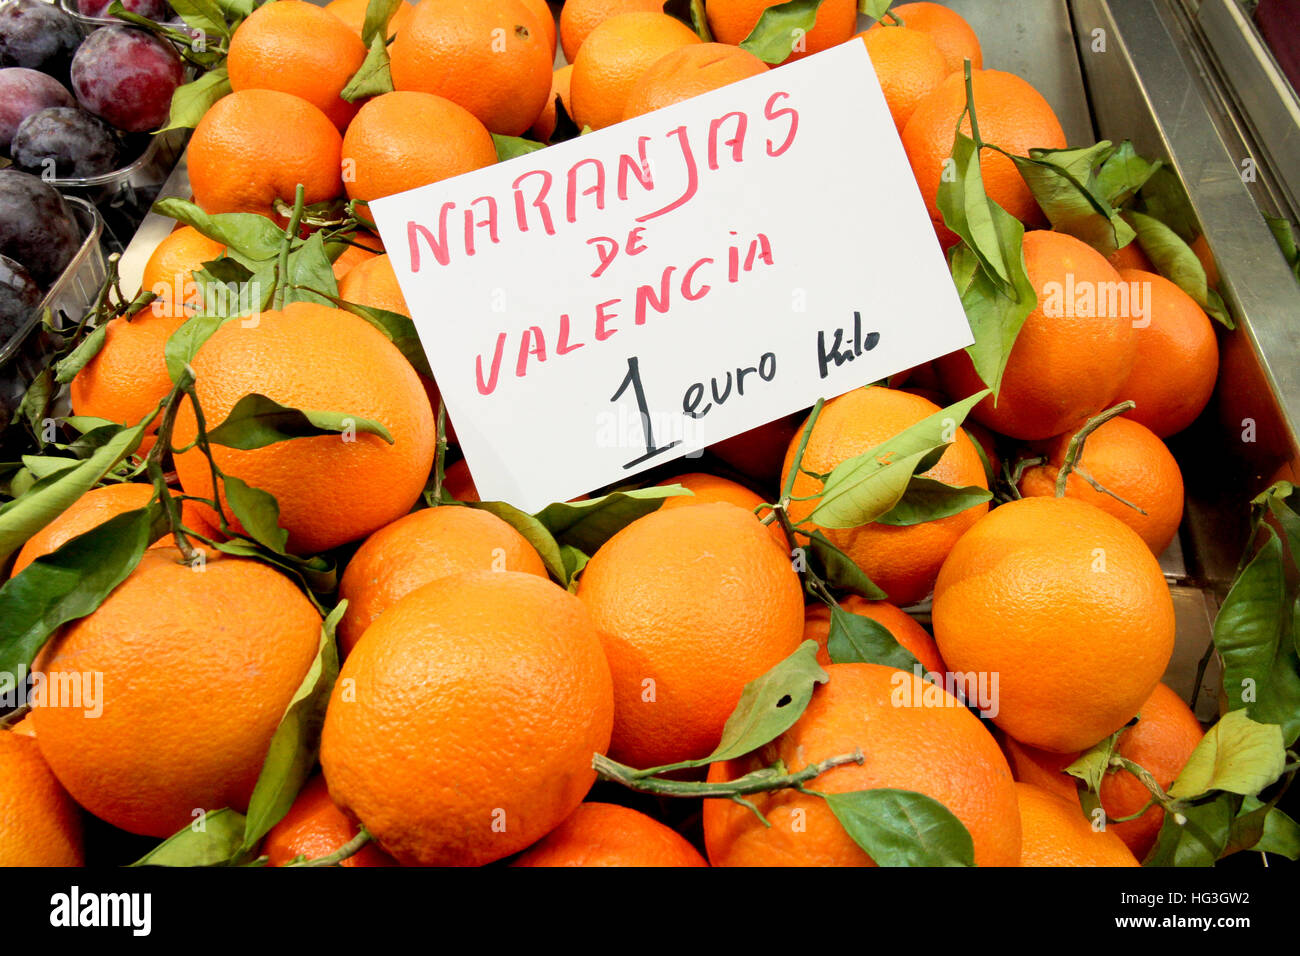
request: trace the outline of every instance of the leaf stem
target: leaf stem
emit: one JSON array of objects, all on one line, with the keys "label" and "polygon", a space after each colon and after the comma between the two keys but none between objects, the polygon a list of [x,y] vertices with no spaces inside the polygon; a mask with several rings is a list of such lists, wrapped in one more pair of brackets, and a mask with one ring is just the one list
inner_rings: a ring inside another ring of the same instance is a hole
[{"label": "leaf stem", "polygon": [[436,426],[436,448],[434,470],[434,481],[432,495],[432,504],[436,506],[441,504],[442,490],[445,476],[444,465],[448,442],[446,432],[446,415],[445,402],[440,398]]},{"label": "leaf stem", "polygon": [[288,263],[291,246],[296,238],[303,213],[305,196],[303,183],[296,186],[294,205],[279,252],[276,287],[273,296],[273,309],[278,311],[283,308],[288,282]]},{"label": "leaf stem", "polygon": [[168,487],[162,465],[163,458],[169,451],[175,422],[182,400],[194,383],[193,371],[187,366],[164,402],[164,411],[155,437],[155,441],[146,458],[146,470],[153,484],[176,545],[186,562],[192,565],[198,556],[184,529],[181,502],[173,497]]},{"label": "leaf stem", "polygon": [[674,797],[693,798],[725,798],[732,799],[749,794],[796,787],[836,767],[852,763],[860,765],[866,761],[861,749],[851,753],[833,757],[792,773],[784,772],[780,765],[762,768],[731,781],[715,783],[692,781],[683,781],[641,776],[644,772],[626,766],[600,754],[594,754],[592,765],[600,778],[615,782],[635,791]]},{"label": "leaf stem", "polygon": [[288,863],[289,866],[304,867],[318,867],[335,866],[357,853],[368,843],[372,841],[371,834],[362,826],[354,837],[335,851],[323,857]]},{"label": "leaf stem", "polygon": [[[1136,407],[1136,403],[1130,400],[1119,403],[1091,418],[1071,437],[1067,447],[1065,458],[1056,478],[1055,496],[1059,498],[1066,495],[1067,482],[1070,473],[1078,469],[1087,438],[1103,424]],[[1137,507],[1110,492],[1088,477],[1081,470],[1080,475],[1097,490],[1111,495],[1130,507]]]}]

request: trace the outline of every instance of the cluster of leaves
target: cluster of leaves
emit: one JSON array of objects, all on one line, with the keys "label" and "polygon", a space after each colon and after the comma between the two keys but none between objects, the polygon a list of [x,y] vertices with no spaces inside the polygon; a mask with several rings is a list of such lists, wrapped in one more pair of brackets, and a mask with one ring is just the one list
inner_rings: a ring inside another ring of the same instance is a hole
[{"label": "cluster of leaves", "polygon": [[[824,0],[788,0],[766,8],[750,33],[739,45],[765,62],[774,65],[783,63],[792,55],[797,45],[815,26],[818,12]],[[858,0],[858,12],[875,20],[882,20],[893,0]],[[710,37],[701,32],[702,37],[707,43]]]}]

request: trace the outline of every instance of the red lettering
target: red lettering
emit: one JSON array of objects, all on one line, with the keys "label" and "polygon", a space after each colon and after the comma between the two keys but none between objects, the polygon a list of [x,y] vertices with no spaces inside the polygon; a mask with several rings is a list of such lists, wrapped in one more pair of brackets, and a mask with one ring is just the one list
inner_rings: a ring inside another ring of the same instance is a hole
[{"label": "red lettering", "polygon": [[774,264],[771,246],[768,238],[765,234],[759,233],[756,239],[751,242],[745,262],[745,271],[752,271],[756,257],[769,266]]},{"label": "red lettering", "polygon": [[570,324],[570,316],[567,314],[562,314],[560,318],[560,331],[558,344],[556,350],[556,355],[563,355],[582,347],[586,344],[581,342],[569,345]]},{"label": "red lettering", "polygon": [[465,244],[467,255],[471,256],[475,254],[475,237],[474,232],[476,228],[488,227],[490,241],[494,244],[500,243],[497,216],[497,204],[495,198],[491,196],[482,196],[475,199],[470,203],[471,207],[479,203],[487,203],[486,219],[475,221],[472,208],[466,209],[464,214],[465,224]]},{"label": "red lettering", "polygon": [[[546,234],[554,235],[555,231],[551,212],[546,200],[552,183],[552,175],[546,170],[534,169],[520,175],[511,186],[514,191],[517,220],[521,232],[527,232],[530,228],[527,215],[527,206],[530,205],[538,210]],[[533,175],[542,177],[541,188],[530,204],[526,202],[520,187],[524,180]]]},{"label": "red lettering", "polygon": [[497,383],[504,346],[507,336],[504,331],[498,334],[492,361],[490,375],[485,383],[483,376],[482,354],[476,357],[476,374],[478,391],[483,395],[487,395],[493,392]]},{"label": "red lettering", "polygon": [[722,126],[729,118],[735,118],[736,122],[735,130],[731,138],[722,141],[722,145],[731,147],[733,161],[738,164],[743,162],[743,144],[748,122],[746,113],[740,112],[731,112],[713,120],[710,125],[709,138],[709,154],[708,165],[711,170],[719,170],[718,156],[719,136]]},{"label": "red lettering", "polygon": [[688,177],[687,186],[681,197],[670,204],[655,212],[643,215],[637,218],[637,222],[644,222],[670,212],[680,207],[693,198],[698,190],[698,171],[690,144],[686,126],[680,126],[667,135],[672,136],[678,136]]},{"label": "red lettering", "polygon": [[595,336],[597,341],[602,341],[612,336],[618,329],[606,329],[606,323],[610,320],[617,318],[617,314],[607,311],[607,307],[619,304],[622,299],[613,299],[599,304],[596,308],[596,323]]},{"label": "red lettering", "polygon": [[635,314],[635,324],[639,326],[645,324],[647,304],[660,314],[664,314],[668,311],[670,304],[670,282],[672,274],[676,267],[671,265],[666,268],[661,277],[659,293],[656,298],[654,287],[650,285],[642,285],[637,290]]},{"label": "red lettering", "polygon": [[597,278],[604,272],[617,256],[619,248],[618,242],[611,238],[602,236],[588,239],[586,244],[595,246],[599,262],[595,271],[590,274],[592,278]]},{"label": "red lettering", "polygon": [[449,263],[450,253],[447,241],[447,216],[451,209],[455,208],[455,203],[449,202],[443,204],[439,219],[439,233],[436,238],[427,227],[408,219],[408,237],[411,273],[419,273],[421,266],[421,259],[418,238],[423,238],[433,253],[437,262],[444,266]]},{"label": "red lettering", "polygon": [[765,105],[764,114],[766,119],[775,120],[779,117],[789,117],[790,128],[785,140],[779,148],[774,149],[772,140],[768,139],[766,145],[767,155],[774,157],[782,155],[791,145],[795,138],[799,123],[799,116],[797,111],[791,108],[773,109],[774,104],[780,99],[789,98],[788,93],[778,91],[772,94]]},{"label": "red lettering", "polygon": [[[597,210],[603,210],[604,206],[605,176],[604,166],[599,159],[588,158],[581,160],[570,168],[567,177],[567,200],[566,213],[567,221],[571,223],[576,222],[576,208],[578,195],[595,196]],[[577,187],[578,171],[585,165],[592,165],[596,171],[596,183],[579,193]]]},{"label": "red lettering", "polygon": [[521,338],[515,376],[523,378],[526,373],[529,355],[534,356],[538,362],[544,362],[547,356],[544,335],[540,327],[532,326],[524,331]]},{"label": "red lettering", "polygon": [[644,227],[635,227],[628,235],[625,245],[625,251],[629,256],[633,256],[642,253],[646,251],[646,247],[643,242]]},{"label": "red lettering", "polygon": [[696,261],[684,274],[681,286],[683,297],[690,301],[696,301],[702,298],[710,291],[711,287],[707,284],[702,285],[696,291],[692,291],[693,282],[696,271],[706,264],[712,264],[715,260],[706,257]]},{"label": "red lettering", "polygon": [[650,190],[654,188],[653,172],[646,154],[647,144],[651,141],[651,137],[643,136],[638,138],[638,158],[625,154],[620,157],[618,177],[618,196],[620,200],[626,201],[628,197],[628,176],[629,172],[645,190]]}]

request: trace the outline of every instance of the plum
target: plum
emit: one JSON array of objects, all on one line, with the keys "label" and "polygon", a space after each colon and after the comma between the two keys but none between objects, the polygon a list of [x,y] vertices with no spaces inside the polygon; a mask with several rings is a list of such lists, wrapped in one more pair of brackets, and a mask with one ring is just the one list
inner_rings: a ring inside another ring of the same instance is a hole
[{"label": "plum", "polygon": [[22,265],[7,256],[0,255],[0,348],[19,331],[41,303],[43,295],[36,282]]},{"label": "plum", "polygon": [[78,226],[71,211],[61,195],[55,188],[37,177],[14,169],[0,169],[0,255],[5,255],[22,264],[41,288],[46,289],[53,283],[75,255],[81,243]]},{"label": "plum", "polygon": [[16,166],[26,171],[60,178],[96,176],[114,171],[121,163],[123,149],[119,134],[102,120],[77,107],[51,107],[36,112],[23,121],[16,133],[11,144],[11,155]]},{"label": "plum", "polygon": [[0,69],[0,150],[6,154],[19,124],[34,112],[49,107],[75,107],[76,101],[64,86],[52,77],[34,70],[18,67]]},{"label": "plum", "polygon": [[168,119],[172,94],[184,80],[184,64],[173,47],[145,31],[123,26],[105,26],[94,31],[76,52],[71,69],[72,88],[80,105],[121,130],[129,132],[143,132],[159,129]]},{"label": "plum", "polygon": [[82,40],[81,32],[75,20],[57,5],[39,0],[0,0],[0,67],[24,67],[45,73],[64,83],[68,83],[71,60]]},{"label": "plum", "polygon": [[[159,22],[165,21],[171,14],[171,8],[165,0],[122,0],[122,4],[126,11]],[[114,0],[77,0],[77,10],[85,17],[112,19],[108,9]]]}]

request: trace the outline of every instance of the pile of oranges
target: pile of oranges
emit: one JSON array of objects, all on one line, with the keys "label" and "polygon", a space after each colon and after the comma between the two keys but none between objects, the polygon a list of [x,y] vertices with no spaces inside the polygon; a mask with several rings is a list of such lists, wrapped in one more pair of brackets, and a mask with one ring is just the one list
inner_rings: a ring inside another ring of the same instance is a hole
[{"label": "pile of oranges", "polygon": [[[183,405],[169,437],[185,526],[212,542],[261,532],[229,520],[213,468],[275,498],[286,556],[328,555],[342,571],[331,600],[348,602],[331,640],[343,662],[324,711],[317,770],[254,851],[272,865],[331,856],[365,829],[371,840],[342,865],[874,865],[820,795],[884,788],[920,793],[943,805],[969,833],[977,865],[1137,865],[1154,845],[1165,814],[1157,805],[1126,822],[1097,827],[1065,766],[1106,738],[1168,789],[1203,735],[1188,705],[1162,681],[1174,647],[1174,610],[1157,557],[1178,533],[1183,478],[1163,439],[1191,425],[1209,401],[1218,373],[1216,334],[1205,311],[1130,249],[1108,258],[1049,224],[1012,161],[989,150],[980,160],[987,195],[1025,225],[1024,267],[1040,299],[1015,341],[998,396],[982,400],[922,478],[1003,495],[933,520],[821,528],[812,522],[826,474],[868,451],[887,457],[893,436],[985,387],[964,351],[828,401],[814,418],[777,421],[711,449],[707,471],[650,477],[687,490],[609,534],[564,579],[530,527],[482,507],[464,461],[441,467],[435,388],[376,327],[346,309],[306,301],[263,312],[255,328],[230,321],[199,347],[191,364],[208,429],[254,391],[295,409],[336,408],[383,424],[389,434],[301,437],[249,449],[200,447],[195,408]],[[232,89],[198,123],[188,155],[195,202],[208,214],[254,213],[284,224],[284,204],[375,199],[496,163],[495,136],[552,137],[559,103],[579,128],[598,129],[774,68],[739,46],[776,0],[706,0],[709,43],[655,0],[566,0],[557,19],[545,0],[429,0],[400,6],[389,24],[392,91],[349,103],[341,94],[367,57],[362,0],[261,5],[234,33],[227,62]],[[322,609],[284,567],[204,544],[201,574],[163,537],[98,608],[53,633],[32,668],[51,677],[103,674],[102,714],[44,705],[0,735],[0,864],[80,864],[85,813],[131,834],[163,839],[221,808],[246,813],[280,718],[320,657]],[[1067,146],[1050,104],[1021,77],[984,67],[978,38],[961,17],[936,3],[903,3],[858,39],[855,0],[826,0],[792,58],[853,40],[865,44],[941,244],[953,245],[936,198],[967,96],[963,67],[969,61],[981,137],[1013,154]],[[132,426],[173,389],[163,347],[202,305],[164,294],[169,305],[110,322],[103,347],[70,385],[74,413]],[[700,814],[664,815],[596,778],[595,753],[637,769],[692,762],[675,779],[723,784],[777,763],[793,770],[856,752],[809,785],[703,802]],[[880,627],[922,666],[916,673],[832,654],[832,611],[800,578],[813,534],[830,541],[878,590],[874,600],[841,594],[839,607]],[[824,673],[801,717],[766,745],[707,765],[742,693],[812,640]],[[13,575],[112,517],[148,504],[154,488],[145,476],[89,490],[25,544]],[[342,301],[409,315],[379,238],[358,232],[332,256]],[[1043,305],[1048,287],[1073,282],[1144,282],[1152,289],[1149,325],[1112,315],[1062,317]],[[223,244],[185,225],[157,247],[142,283],[155,292],[224,254]],[[1149,792],[1131,773],[1107,774],[1099,801],[1112,821],[1144,810]],[[940,680],[949,672],[995,678],[980,718]],[[1068,461],[1072,435],[1126,400],[1133,408],[1093,425],[1080,459]],[[433,471],[443,499],[426,495]]]}]

